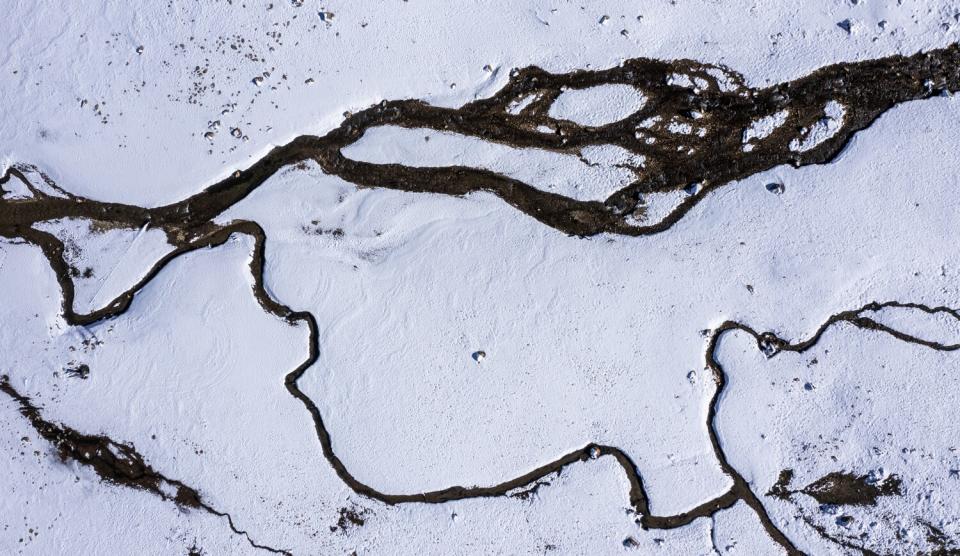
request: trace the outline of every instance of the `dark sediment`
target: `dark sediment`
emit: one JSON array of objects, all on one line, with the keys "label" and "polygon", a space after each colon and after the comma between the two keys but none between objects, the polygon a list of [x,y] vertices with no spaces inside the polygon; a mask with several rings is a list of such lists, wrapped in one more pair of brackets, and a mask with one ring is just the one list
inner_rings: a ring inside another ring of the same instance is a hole
[{"label": "dark sediment", "polygon": [[872,482],[869,476],[865,475],[858,476],[851,473],[841,472],[833,472],[799,490],[803,493],[812,497],[820,504],[866,506],[876,505],[878,497],[900,495],[902,481],[894,475],[879,483]]}]

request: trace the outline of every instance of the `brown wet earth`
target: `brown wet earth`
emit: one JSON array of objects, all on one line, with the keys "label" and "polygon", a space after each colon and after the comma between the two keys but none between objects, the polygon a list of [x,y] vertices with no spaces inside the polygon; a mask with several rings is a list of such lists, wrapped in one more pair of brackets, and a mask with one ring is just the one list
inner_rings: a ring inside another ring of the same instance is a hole
[{"label": "brown wet earth", "polygon": [[813,498],[820,504],[864,506],[865,505],[876,505],[879,496],[898,496],[902,494],[901,489],[902,481],[895,475],[878,484],[871,481],[869,476],[865,475],[858,476],[848,472],[833,472],[804,487],[799,491]]},{"label": "brown wet earth", "polygon": [[[335,453],[318,407],[298,389],[298,380],[318,357],[317,322],[310,312],[295,311],[270,297],[263,287],[263,257],[267,236],[256,222],[240,221],[218,226],[212,220],[254,191],[282,167],[314,160],[324,171],[360,186],[457,195],[487,190],[538,221],[574,236],[601,234],[650,235],[669,229],[711,190],[782,164],[798,166],[831,162],[855,133],[897,104],[960,90],[960,45],[914,55],[827,66],[799,79],[763,89],[749,89],[734,71],[688,60],[666,61],[634,58],[613,69],[553,74],[531,67],[513,71],[509,82],[495,96],[454,108],[438,108],[416,100],[386,101],[355,114],[346,114],[343,123],[323,137],[303,136],[275,149],[254,164],[178,203],[152,208],[92,200],[70,194],[33,166],[19,163],[0,177],[0,189],[13,178],[22,181],[33,194],[29,199],[0,199],[0,236],[36,245],[42,250],[55,273],[62,292],[62,313],[69,324],[85,325],[123,314],[139,291],[171,260],[195,249],[220,245],[234,234],[246,234],[256,241],[251,266],[254,294],[264,309],[294,325],[304,322],[310,331],[310,357],[285,377],[285,386],[311,413],[324,455],[339,477],[357,493],[386,503],[436,503],[469,498],[507,496],[575,463],[610,455],[620,464],[630,482],[630,501],[640,526],[647,529],[675,529],[743,501],[756,512],[769,536],[791,554],[801,553],[775,525],[747,481],[727,462],[714,427],[718,400],[727,381],[723,370],[714,356],[719,340],[731,330],[750,333],[770,358],[783,351],[802,352],[815,345],[826,329],[839,321],[886,333],[904,341],[946,351],[959,349],[903,334],[860,315],[865,311],[890,306],[907,306],[934,313],[953,309],[895,302],[875,303],[831,316],[811,338],[795,344],[730,320],[711,332],[705,358],[718,386],[709,408],[708,427],[716,458],[734,483],[728,492],[680,515],[652,516],[641,476],[629,456],[616,447],[590,444],[527,473],[496,485],[475,487],[455,486],[427,493],[391,494],[380,492],[356,480]],[[646,158],[645,167],[633,169],[637,179],[604,201],[580,201],[535,189],[526,183],[486,170],[459,166],[428,168],[358,162],[345,158],[340,150],[358,140],[368,128],[384,125],[454,132],[520,148],[535,148],[580,156],[581,149],[593,145],[615,145]],[[73,269],[64,260],[64,243],[52,234],[32,229],[34,223],[61,218],[85,218],[109,227],[138,229],[146,225],[163,230],[175,250],[156,262],[143,279],[102,309],[83,315],[73,311]],[[235,533],[232,518],[205,505],[197,491],[157,474],[131,447],[100,436],[89,436],[43,420],[34,406],[4,381],[0,389],[18,402],[25,417],[66,458],[91,467],[102,479],[166,497],[162,485],[178,487],[175,503],[227,517]],[[549,105],[565,90],[607,84],[630,84],[649,97],[642,109],[618,122],[594,128],[548,117]],[[847,109],[841,128],[830,138],[804,153],[791,151],[788,144],[825,117],[824,106],[834,100]],[[700,193],[689,196],[663,220],[643,226],[644,195],[685,189],[698,183]],[[755,120],[788,109],[787,121],[749,152],[743,152],[742,133]],[[664,126],[673,121],[705,128],[703,136],[669,134]],[[697,90],[672,84],[673,74],[682,74],[706,84]],[[532,94],[537,99],[516,115],[506,111],[511,103]],[[808,490],[829,498],[833,483],[851,488],[846,479],[834,478],[834,482]],[[637,129],[641,121],[660,115],[664,128]],[[85,454],[109,453],[108,447],[116,448],[122,457]],[[345,525],[356,526],[351,514],[343,514]],[[721,88],[718,70],[732,86]],[[287,552],[251,542],[254,546],[281,553]]]},{"label": "brown wet earth", "polygon": [[816,500],[819,504],[853,506],[873,506],[881,496],[901,496],[902,480],[895,474],[879,482],[868,475],[858,475],[848,472],[832,472],[798,490],[790,490],[789,487],[794,475],[793,470],[785,469],[780,474],[777,481],[767,494],[786,500],[795,494],[805,494]]}]

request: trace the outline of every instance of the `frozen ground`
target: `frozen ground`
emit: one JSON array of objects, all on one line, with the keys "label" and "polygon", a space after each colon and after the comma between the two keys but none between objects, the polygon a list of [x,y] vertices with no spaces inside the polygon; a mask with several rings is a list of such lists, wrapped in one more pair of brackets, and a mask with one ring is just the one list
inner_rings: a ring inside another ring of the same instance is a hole
[{"label": "frozen ground", "polygon": [[[3,29],[0,210],[0,429],[0,553],[571,554],[892,554],[960,551],[960,432],[954,422],[960,315],[957,179],[960,175],[960,56],[942,48],[956,43],[960,13],[950,2],[591,2],[257,2],[172,2],[153,5],[17,3],[0,25]],[[778,100],[770,84],[806,79],[822,65],[875,59],[875,69],[820,84],[825,98]],[[676,65],[648,89],[613,82],[583,87],[592,70],[661,71],[641,56]],[[888,68],[923,49],[938,53],[932,71],[920,55],[908,76]],[[532,70],[513,70],[534,65],[566,77],[556,90]],[[502,104],[496,94],[505,87],[530,87]]]}]

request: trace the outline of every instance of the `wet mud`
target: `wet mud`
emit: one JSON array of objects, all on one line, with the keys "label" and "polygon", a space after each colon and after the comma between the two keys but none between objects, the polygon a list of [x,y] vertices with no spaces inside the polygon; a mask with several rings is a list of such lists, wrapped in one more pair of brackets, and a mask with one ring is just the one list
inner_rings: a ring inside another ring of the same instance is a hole
[{"label": "wet mud", "polygon": [[902,481],[894,475],[881,482],[873,482],[868,474],[858,476],[851,473],[841,472],[833,472],[808,485],[799,491],[813,498],[820,504],[865,506],[870,505],[876,505],[878,498],[882,496],[898,496],[902,494],[901,489]]},{"label": "wet mud", "polygon": [[[827,66],[799,79],[763,89],[749,89],[733,70],[689,61],[630,60],[613,69],[551,74],[533,66],[514,71],[507,85],[492,97],[454,108],[438,108],[416,100],[387,101],[351,115],[324,137],[303,136],[276,148],[254,164],[178,203],[152,208],[92,200],[70,194],[27,163],[13,166],[0,179],[0,189],[12,179],[22,180],[33,196],[26,199],[0,199],[0,236],[38,246],[49,261],[62,291],[62,313],[67,323],[85,326],[126,312],[137,293],[171,261],[185,253],[222,244],[233,234],[249,235],[256,242],[250,264],[255,298],[265,310],[293,325],[304,325],[310,330],[309,358],[285,376],[285,387],[310,412],[325,457],[340,479],[358,494],[386,503],[439,503],[470,498],[509,496],[511,492],[534,484],[572,464],[608,456],[618,461],[630,483],[629,497],[639,525],[648,529],[675,529],[743,501],[756,512],[770,537],[792,555],[801,551],[778,529],[744,477],[729,464],[717,437],[714,418],[727,378],[714,353],[725,334],[736,331],[751,334],[768,357],[784,351],[802,352],[813,346],[830,326],[842,321],[937,350],[958,349],[905,334],[861,316],[862,312],[890,306],[909,306],[932,312],[954,310],[893,302],[875,303],[831,316],[811,338],[795,343],[730,320],[710,332],[705,358],[718,386],[709,406],[707,423],[714,454],[734,485],[725,493],[679,515],[652,516],[641,475],[629,456],[614,446],[589,444],[520,476],[490,486],[456,486],[425,493],[382,493],[354,478],[332,448],[332,441],[318,407],[298,388],[298,381],[318,357],[318,325],[312,313],[293,310],[270,296],[264,288],[263,271],[267,237],[257,222],[241,221],[219,226],[213,219],[251,193],[281,168],[312,160],[325,171],[359,186],[459,195],[488,190],[540,222],[571,235],[588,236],[600,233],[648,235],[667,230],[713,189],[784,163],[799,166],[831,162],[855,133],[897,104],[960,89],[960,46],[954,46],[913,55]],[[358,140],[368,128],[385,125],[449,131],[507,145],[573,154],[590,145],[616,145],[646,158],[645,167],[634,169],[638,179],[603,201],[574,201],[487,170],[464,167],[417,168],[398,164],[372,164],[346,159],[340,150]],[[61,239],[31,227],[34,223],[61,218],[84,218],[115,227],[138,229],[147,226],[164,230],[174,250],[154,264],[143,279],[103,308],[83,315],[74,312],[74,288]],[[630,84],[642,90],[649,100],[639,111],[619,121],[595,128],[549,117],[549,106],[563,91],[606,84]],[[122,462],[96,458],[89,463],[104,479],[165,496],[158,481],[165,481],[131,451]],[[642,225],[644,195],[686,189],[694,182],[698,189],[660,222]],[[824,118],[828,102],[842,103],[846,111],[837,132],[809,150],[798,151],[790,145]],[[75,437],[60,448],[65,428],[44,422],[35,408],[23,413],[41,434],[78,462],[72,442],[92,442],[91,447],[123,446],[103,437]],[[742,134],[752,122],[786,109],[786,122],[746,152]],[[644,127],[643,122],[658,115],[663,122],[689,123],[705,130],[702,135],[675,135],[663,129]],[[175,502],[227,517],[236,532],[231,518],[206,506],[194,490],[185,488],[183,499]],[[515,115],[506,110],[512,102],[532,94],[537,99]],[[6,382],[2,390],[26,407],[33,407]],[[701,85],[693,88],[675,84],[675,75],[684,75]],[[128,470],[141,482],[127,479]]]},{"label": "wet mud", "polygon": [[860,475],[844,471],[831,472],[797,491],[789,488],[794,476],[793,469],[783,469],[780,474],[776,483],[766,494],[787,501],[797,494],[810,495],[819,505],[840,506],[875,506],[879,498],[885,496],[902,496],[902,480],[896,475],[880,478],[874,477],[868,474]]}]

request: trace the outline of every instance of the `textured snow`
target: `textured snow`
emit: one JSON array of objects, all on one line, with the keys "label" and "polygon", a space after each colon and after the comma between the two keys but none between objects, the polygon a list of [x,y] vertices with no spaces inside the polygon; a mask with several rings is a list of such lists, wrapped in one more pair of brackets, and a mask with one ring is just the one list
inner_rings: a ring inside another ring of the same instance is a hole
[{"label": "textured snow", "polygon": [[902,307],[889,307],[874,311],[863,312],[865,316],[883,325],[912,336],[946,345],[960,344],[960,321],[954,316],[946,312],[939,312],[935,314],[929,314],[918,309]]},{"label": "textured snow", "polygon": [[16,199],[28,199],[34,196],[33,194],[24,182],[18,179],[12,179],[1,186],[2,190],[2,194],[0,197],[11,200]]},{"label": "textured snow", "polygon": [[772,541],[764,530],[755,512],[743,502],[739,502],[731,508],[714,515],[711,534],[714,551],[722,555],[766,555],[787,554],[784,550]]},{"label": "textured snow", "polygon": [[535,101],[538,97],[538,93],[532,93],[510,102],[507,107],[507,112],[513,115],[518,115]]},{"label": "textured snow", "polygon": [[[89,433],[107,430],[115,437],[132,443],[157,470],[197,488],[206,501],[231,514],[254,538],[301,553],[365,551],[439,554],[451,552],[541,552],[547,544],[566,552],[584,552],[596,547],[618,547],[631,536],[640,546],[703,554],[709,545],[709,533],[702,523],[676,531],[642,531],[635,525],[626,495],[629,484],[612,459],[603,457],[553,476],[532,497],[461,501],[439,506],[420,505],[391,507],[358,497],[348,490],[322,458],[307,412],[283,387],[281,376],[306,355],[304,332],[262,313],[250,292],[247,265],[250,241],[237,239],[219,248],[191,253],[175,260],[137,298],[130,312],[113,321],[84,330],[66,329],[56,318],[55,281],[38,250],[22,245],[2,245],[8,262],[32,273],[30,284],[17,284],[18,274],[1,273],[3,302],[24,327],[16,337],[44,355],[9,360],[13,383],[24,393],[41,396],[46,419],[69,419],[72,427]],[[135,543],[139,551],[162,553],[195,537],[207,551],[251,552],[248,547],[216,548],[235,537],[218,538],[227,526],[182,513],[149,495],[101,484],[80,470],[83,500],[77,502],[69,490],[54,499],[43,495],[51,481],[74,481],[67,468],[53,462],[48,447],[23,429],[25,422],[10,411],[2,430],[14,447],[25,434],[43,453],[42,468],[24,462],[24,483],[0,483],[14,498],[3,498],[10,503],[34,497],[42,504],[66,504],[64,517],[48,516],[41,508],[24,516],[28,524],[65,520],[91,503],[101,504],[95,516],[86,517],[67,529],[44,531],[30,550],[43,554],[69,539],[79,552],[90,553],[111,546],[84,529],[111,530],[111,520],[130,521],[131,508],[140,514],[127,527],[140,527],[136,537],[107,539],[113,543]],[[61,363],[53,359],[69,345],[80,347],[81,333],[97,339],[95,347],[80,356],[92,367],[89,379],[83,381],[48,371]],[[347,535],[330,533],[342,506],[368,512],[366,524]],[[7,521],[13,528],[0,537],[0,547],[14,547],[27,525]],[[424,526],[416,535],[409,535],[409,522]],[[179,536],[165,539],[165,527],[175,527]]]},{"label": "textured snow", "polygon": [[[385,491],[417,491],[459,484],[486,484],[520,474],[592,440],[618,445],[636,460],[657,514],[682,511],[729,486],[714,462],[702,420],[714,385],[703,372],[701,330],[731,317],[796,338],[808,334],[832,313],[875,299],[902,298],[925,300],[928,292],[957,291],[935,261],[914,254],[943,247],[939,237],[955,229],[955,203],[928,201],[949,198],[955,168],[948,164],[925,166],[923,160],[940,160],[960,143],[948,116],[960,110],[954,98],[904,105],[883,117],[834,165],[774,170],[716,192],[667,232],[650,238],[570,238],[542,226],[486,193],[459,198],[375,190],[358,190],[336,178],[287,172],[273,179],[223,218],[255,218],[275,240],[267,253],[267,282],[278,297],[313,312],[321,323],[321,359],[303,380],[303,390],[320,405],[340,456],[359,479]],[[876,153],[880,140],[919,165],[903,165]],[[762,185],[774,179],[790,184],[785,195],[771,195]],[[923,166],[928,186],[921,190],[908,186]],[[343,235],[303,233],[316,220],[318,229],[342,229]],[[479,368],[470,357],[479,348],[488,354]],[[416,384],[411,397],[394,394]],[[860,234],[848,235],[856,221]]]},{"label": "textured snow", "polygon": [[844,118],[846,111],[842,104],[835,101],[830,101],[824,107],[824,116],[808,129],[806,128],[802,130],[802,137],[792,140],[789,146],[792,151],[803,152],[813,149],[835,135],[843,125]]},{"label": "textured snow", "polygon": [[[0,457],[5,464],[0,486],[0,551],[6,554],[111,553],[184,553],[196,543],[212,553],[249,553],[246,541],[232,534],[222,519],[199,513],[186,515],[172,504],[149,495],[118,487],[107,487],[86,468],[61,463],[54,449],[32,429],[9,397],[0,398]],[[80,346],[79,332],[67,331],[57,315],[59,304],[56,282],[39,248],[0,242],[0,299],[5,317],[18,325],[0,327],[0,344],[3,348],[2,374],[12,374],[16,384],[28,394],[41,385],[53,384],[44,401],[53,408],[72,393],[56,358],[68,357],[63,345],[73,342]],[[92,390],[86,406],[70,415],[71,419],[122,413],[120,400],[98,398]],[[124,380],[131,392],[138,387],[137,376],[127,376]],[[113,371],[119,376],[130,369],[126,363]],[[113,428],[123,419],[112,419],[104,429]],[[146,440],[137,446],[150,444]]]},{"label": "textured snow", "polygon": [[755,121],[744,131],[743,136],[744,150],[748,150],[747,147],[750,142],[755,139],[763,139],[767,137],[784,124],[790,111],[782,110],[771,115],[763,117]]},{"label": "textured snow", "polygon": [[242,537],[233,535],[222,518],[194,513],[186,520],[183,512],[168,502],[125,489],[105,488],[91,471],[64,466],[46,441],[40,437],[19,414],[12,400],[4,399],[0,404],[0,432],[0,456],[4,463],[5,480],[0,482],[0,550],[7,554],[128,554],[135,543],[137,553],[166,554],[186,554],[193,546],[201,546],[210,553],[243,554],[255,553]]},{"label": "textured snow", "polygon": [[89,313],[108,305],[119,295],[139,282],[156,262],[172,250],[162,231],[145,226],[139,230],[112,229],[99,226],[94,222],[78,219],[65,219],[60,221],[46,222],[36,225],[36,229],[54,234],[65,243],[65,259],[75,270],[73,277],[75,291],[74,310],[82,314]]},{"label": "textured snow", "polygon": [[601,126],[621,120],[642,108],[647,101],[644,94],[631,85],[615,84],[606,84],[582,89],[570,89],[563,92],[551,105],[548,113],[552,118],[572,121],[583,126]]},{"label": "textured snow", "polygon": [[[595,441],[620,447],[637,463],[656,515],[685,511],[724,492],[731,483],[716,463],[704,423],[715,385],[704,368],[705,330],[732,318],[795,340],[809,337],[830,314],[887,298],[958,307],[956,199],[959,101],[951,96],[903,105],[882,116],[829,165],[771,170],[713,192],[671,230],[657,236],[572,238],[545,227],[486,192],[457,198],[355,187],[316,169],[285,169],[220,219],[253,218],[267,230],[266,287],[278,300],[318,318],[320,358],[300,383],[320,409],[338,455],[358,480],[389,493],[500,483]],[[955,6],[949,2],[686,2],[517,5],[513,2],[335,2],[319,5],[295,2],[11,4],[3,21],[1,163],[32,162],[73,194],[152,207],[188,196],[299,134],[327,132],[351,112],[385,99],[416,98],[451,107],[495,93],[515,67],[536,65],[553,72],[611,67],[630,57],[689,58],[735,68],[755,87],[795,78],[826,64],[936,48],[956,40]],[[744,503],[672,531],[642,530],[633,520],[623,470],[607,457],[571,465],[529,496],[389,506],[353,493],[324,459],[309,413],[284,387],[284,376],[307,357],[307,331],[267,314],[251,294],[250,239],[235,237],[225,245],[181,256],[157,274],[121,316],[84,328],[64,324],[54,274],[36,247],[0,242],[0,371],[41,406],[45,417],[133,444],[157,470],[187,483],[260,542],[300,553],[622,553],[633,542],[640,554],[778,553]],[[724,337],[719,356],[730,378],[717,414],[723,447],[783,530],[810,554],[839,553],[796,516],[801,513],[833,533],[866,536],[877,552],[930,551],[921,518],[956,536],[956,357],[839,324],[809,353],[765,358],[743,333]],[[194,543],[210,554],[257,553],[219,517],[181,510],[146,493],[110,486],[76,464],[62,464],[5,397],[0,402],[0,553],[185,553]],[[585,148],[581,158],[505,147],[451,134],[400,129],[371,129],[346,155],[414,165],[464,164],[488,168],[577,199],[600,200],[634,178],[627,167],[644,165],[612,147]],[[159,230],[94,230],[87,221],[67,220],[37,226],[76,243],[77,278],[76,311],[96,311],[139,280],[170,248]],[[803,494],[786,503],[764,494],[788,465],[795,470],[794,489],[838,469],[903,477],[905,493],[867,508],[822,509]],[[640,101],[642,91],[604,88],[565,91],[550,109],[554,116],[606,124]],[[952,317],[886,309],[869,317],[902,332],[939,342],[958,341]],[[844,120],[843,104],[831,102],[822,119],[793,143],[801,151],[830,138]],[[646,224],[662,219],[688,192],[647,195]],[[335,532],[341,507],[363,512],[365,525]],[[745,148],[781,124],[763,118],[744,133]],[[30,195],[14,177],[4,187],[10,198]],[[29,171],[30,183],[50,196],[63,196]],[[87,380],[64,372],[80,364],[90,365]],[[679,74],[673,85],[698,87],[696,80]],[[781,196],[763,188],[773,181],[787,185]],[[836,517],[850,514],[854,525],[840,529]],[[856,32],[847,34],[836,23],[850,19]]]},{"label": "textured snow", "polygon": [[[781,469],[794,469],[792,488],[798,489],[833,471],[846,471],[861,475],[873,474],[880,479],[895,474],[903,480],[902,496],[881,497],[876,506],[824,508],[803,494],[794,495],[802,512],[834,534],[856,538],[876,553],[929,552],[924,521],[954,536],[960,531],[960,501],[950,494],[956,489],[951,469],[957,469],[956,441],[960,428],[953,416],[960,394],[956,354],[946,354],[921,346],[906,345],[891,337],[843,324],[829,330],[816,348],[802,355],[783,353],[768,361],[756,348],[756,343],[739,335],[724,340],[718,357],[731,379],[718,416],[722,443],[733,465],[742,471],[760,494],[772,487]],[[771,497],[762,498],[782,523],[792,520],[796,507]],[[822,541],[808,531],[795,537],[803,549],[813,554],[823,552]],[[844,515],[854,517],[853,523],[844,527],[836,522]]]},{"label": "textured snow", "polygon": [[458,134],[424,129],[412,129],[393,126],[378,126],[367,131],[362,138],[343,150],[344,156],[354,160],[381,164],[396,163],[421,167],[457,165],[487,169],[525,182],[539,189],[581,200],[603,200],[636,179],[631,169],[616,164],[640,163],[623,148],[608,146],[597,146],[584,149],[583,158],[539,149],[520,149]]},{"label": "textured snow", "polygon": [[654,224],[661,221],[676,209],[691,194],[686,191],[672,191],[668,192],[648,194],[643,196],[642,203],[643,214],[638,216],[631,215],[628,220],[631,224],[640,225],[647,225]]}]

